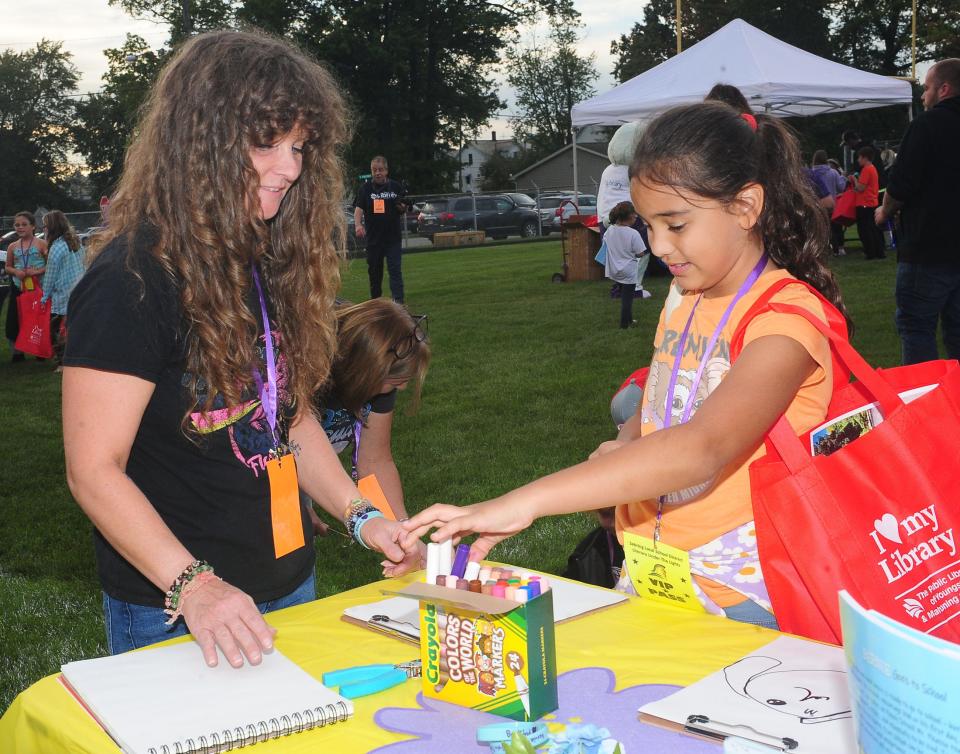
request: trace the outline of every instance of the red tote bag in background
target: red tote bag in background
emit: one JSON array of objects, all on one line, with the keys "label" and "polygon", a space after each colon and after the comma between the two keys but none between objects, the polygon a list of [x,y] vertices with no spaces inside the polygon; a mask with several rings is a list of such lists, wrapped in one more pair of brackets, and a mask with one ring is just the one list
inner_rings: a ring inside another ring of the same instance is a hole
[{"label": "red tote bag in background", "polygon": [[39,358],[49,358],[53,357],[53,351],[50,333],[50,303],[41,304],[40,300],[43,294],[39,287],[35,287],[32,291],[22,291],[17,298],[19,325],[18,335],[15,341],[14,348],[25,353],[33,355]]},{"label": "red tote bag in background", "polygon": [[831,217],[831,221],[845,225],[851,224],[856,221],[856,198],[854,190],[850,187],[836,197]]},{"label": "red tote bag in background", "polygon": [[[766,302],[763,309],[802,316],[832,340],[836,376],[828,420],[875,401],[879,404],[885,421],[830,455],[811,456],[808,433],[799,438],[782,417],[767,436],[767,454],[750,465],[751,488],[760,557],[773,608],[781,630],[837,644],[841,639],[837,592],[844,588],[865,606],[921,631],[957,642],[960,637],[960,586],[960,543],[955,535],[960,527],[960,365],[954,361],[937,361],[886,370],[873,370],[846,340],[845,329],[836,325],[836,310],[824,300],[830,327],[801,307]],[[905,390],[937,384],[935,388],[906,405],[898,395]],[[744,324],[731,343],[731,355],[739,350]],[[859,381],[844,385],[846,365]],[[743,317],[747,323],[760,309]]]}]

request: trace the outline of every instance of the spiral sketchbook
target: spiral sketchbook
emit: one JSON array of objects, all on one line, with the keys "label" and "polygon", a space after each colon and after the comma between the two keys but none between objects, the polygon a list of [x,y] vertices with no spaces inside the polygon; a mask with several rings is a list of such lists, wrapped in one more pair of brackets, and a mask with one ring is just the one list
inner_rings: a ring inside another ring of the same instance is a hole
[{"label": "spiral sketchbook", "polygon": [[353,712],[352,702],[332,692],[277,650],[264,655],[261,665],[233,668],[221,657],[217,667],[208,668],[195,641],[118,655],[69,663],[62,666],[62,681],[126,754],[213,754],[346,720]]}]

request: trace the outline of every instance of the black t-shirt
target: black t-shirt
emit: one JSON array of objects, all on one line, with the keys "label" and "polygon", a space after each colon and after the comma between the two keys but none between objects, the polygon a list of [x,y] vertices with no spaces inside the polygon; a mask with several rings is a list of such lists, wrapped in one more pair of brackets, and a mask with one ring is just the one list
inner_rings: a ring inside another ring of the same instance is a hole
[{"label": "black t-shirt", "polygon": [[[354,202],[354,207],[363,210],[368,245],[396,242],[401,239],[401,223],[402,215],[396,208],[396,202],[406,195],[400,182],[388,178],[384,184],[378,185],[368,180],[360,187]],[[376,211],[382,208],[382,212]],[[382,206],[378,203],[382,201]]]},{"label": "black t-shirt", "polygon": [[[142,275],[143,285],[128,267],[126,244],[118,238],[103,250],[74,289],[70,301],[70,336],[63,364],[132,375],[155,384],[132,446],[126,472],[158,512],[171,531],[195,557],[210,562],[219,577],[248,593],[257,603],[287,595],[305,580],[314,567],[312,532],[305,510],[301,515],[306,545],[278,559],[274,557],[269,486],[265,463],[271,446],[270,430],[258,396],[250,392],[239,407],[227,408],[218,396],[205,420],[190,402],[185,361],[184,329],[177,285],[147,251],[142,239],[138,239],[128,262]],[[139,605],[163,606],[163,594],[128,563],[96,530],[95,541],[99,577],[105,591],[113,597]],[[287,428],[294,412],[286,388],[286,371],[277,332],[273,327],[278,373],[278,429],[282,445],[287,443]],[[261,320],[259,299],[252,285],[248,304],[257,320]],[[189,407],[193,409],[186,434],[181,422]],[[258,341],[260,361],[265,357],[262,330]],[[258,365],[261,375],[267,374],[263,364]]]},{"label": "black t-shirt", "polygon": [[909,126],[901,142],[897,159],[892,168],[888,190],[893,198],[905,203],[900,214],[901,228],[897,249],[899,261],[912,263],[960,265],[960,248],[957,241],[956,216],[960,202],[960,95],[942,101],[931,109],[917,116]]},{"label": "black t-shirt", "polygon": [[[330,442],[336,453],[341,453],[353,443],[356,418],[342,403],[339,397],[335,393],[318,398],[317,405],[321,424]],[[365,423],[370,413],[386,414],[393,411],[396,403],[397,395],[397,389],[376,396],[362,407],[360,420]]]}]

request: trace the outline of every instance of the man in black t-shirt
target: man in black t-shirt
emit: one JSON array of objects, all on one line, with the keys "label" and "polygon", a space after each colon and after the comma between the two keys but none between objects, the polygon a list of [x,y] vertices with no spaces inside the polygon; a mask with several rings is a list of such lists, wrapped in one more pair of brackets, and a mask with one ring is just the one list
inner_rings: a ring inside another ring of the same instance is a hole
[{"label": "man in black t-shirt", "polygon": [[387,265],[392,296],[397,303],[404,303],[404,291],[401,267],[401,220],[406,214],[406,204],[402,199],[406,193],[400,183],[388,178],[388,165],[385,157],[377,155],[371,162],[372,179],[361,186],[354,201],[355,232],[357,237],[367,239],[366,252],[367,256],[371,299],[382,296],[382,286],[384,259]]}]

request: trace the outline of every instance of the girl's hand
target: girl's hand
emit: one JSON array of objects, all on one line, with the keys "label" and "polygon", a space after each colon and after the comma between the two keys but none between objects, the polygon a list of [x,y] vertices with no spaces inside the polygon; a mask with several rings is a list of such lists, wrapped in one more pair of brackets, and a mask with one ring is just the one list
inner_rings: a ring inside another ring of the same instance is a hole
[{"label": "girl's hand", "polygon": [[403,529],[408,532],[403,542],[405,547],[409,547],[431,529],[436,529],[430,539],[435,542],[459,538],[474,533],[482,535],[471,545],[470,560],[481,561],[497,543],[529,527],[534,517],[515,503],[511,504],[503,497],[492,501],[464,507],[440,504],[432,506],[402,524]]},{"label": "girl's hand", "polygon": [[267,624],[250,596],[233,586],[218,579],[211,579],[186,596],[182,608],[182,616],[195,640],[199,644],[208,667],[216,666],[218,661],[217,646],[232,667],[239,668],[244,664],[244,657],[252,666],[261,663],[263,652],[272,652],[275,629]]}]

